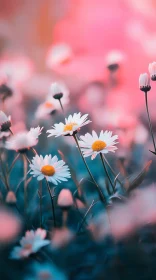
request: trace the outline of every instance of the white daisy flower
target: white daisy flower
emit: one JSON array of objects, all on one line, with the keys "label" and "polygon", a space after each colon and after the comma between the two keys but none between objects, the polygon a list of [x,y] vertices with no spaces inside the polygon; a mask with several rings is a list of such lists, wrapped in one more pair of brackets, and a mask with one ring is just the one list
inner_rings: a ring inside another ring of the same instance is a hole
[{"label": "white daisy flower", "polygon": [[97,133],[94,131],[92,131],[92,135],[88,133],[84,136],[80,136],[80,139],[79,144],[85,157],[91,156],[91,159],[95,159],[96,156],[100,153],[107,154],[105,153],[112,152],[116,152],[114,151],[118,148],[113,145],[117,145],[115,144],[119,143],[115,141],[119,138],[118,137],[117,135],[112,136],[112,132],[111,131],[107,131],[103,132],[103,131],[100,132],[100,136],[98,137]]},{"label": "white daisy flower", "polygon": [[43,128],[44,127],[40,128],[39,126],[35,128],[31,128],[29,132],[28,133],[28,134],[36,139],[38,139],[39,135],[41,135]]},{"label": "white daisy flower", "polygon": [[71,177],[68,166],[67,166],[63,160],[58,160],[57,156],[52,157],[51,155],[46,155],[43,159],[43,157],[41,154],[40,156],[36,155],[37,156],[33,157],[32,164],[30,164],[31,171],[30,174],[33,174],[33,177],[37,177],[38,182],[39,181],[44,179],[45,177],[47,181],[51,182],[56,185],[62,181],[66,181],[68,180],[66,179]]},{"label": "white daisy flower", "polygon": [[51,96],[55,99],[62,99],[63,104],[67,104],[69,101],[69,91],[67,87],[65,86],[66,85],[60,82],[54,82],[56,83],[52,83],[50,87],[49,94]]},{"label": "white daisy flower", "polygon": [[151,89],[150,82],[150,78],[148,74],[146,73],[142,73],[144,74],[140,74],[139,79],[139,86],[140,90],[146,92],[150,90]]},{"label": "white daisy flower", "polygon": [[32,231],[27,231],[25,235],[21,240],[20,242],[20,246],[16,246],[13,250],[11,254],[11,258],[14,259],[26,258],[27,257],[33,253],[35,253],[41,249],[43,247],[51,243],[50,242],[50,241],[45,239],[46,235],[46,231],[40,228],[39,227],[36,231],[30,230]]},{"label": "white daisy flower", "polygon": [[67,136],[68,135],[72,135],[78,131],[79,131],[81,127],[86,125],[87,124],[91,122],[90,120],[87,120],[88,116],[88,114],[81,116],[81,113],[74,113],[74,115],[69,115],[69,117],[65,119],[65,124],[61,122],[62,123],[56,124],[51,129],[46,132],[51,134],[48,135],[48,137],[53,136],[57,137],[63,135]]},{"label": "white daisy flower", "polygon": [[11,117],[9,116],[8,118],[6,115],[3,111],[0,111],[0,131],[5,131],[9,130],[9,129],[11,126]]},{"label": "white daisy flower", "polygon": [[38,140],[31,135],[30,136],[30,132],[24,131],[25,132],[20,132],[14,135],[9,138],[9,141],[6,142],[6,148],[9,150],[14,150],[20,152],[24,152],[30,148],[38,144]]},{"label": "white daisy flower", "polygon": [[53,98],[53,101],[51,96],[51,100],[47,100],[43,103],[39,105],[36,111],[35,116],[38,119],[44,119],[56,112],[56,111],[59,107],[58,101],[56,105],[55,103],[55,101]]}]

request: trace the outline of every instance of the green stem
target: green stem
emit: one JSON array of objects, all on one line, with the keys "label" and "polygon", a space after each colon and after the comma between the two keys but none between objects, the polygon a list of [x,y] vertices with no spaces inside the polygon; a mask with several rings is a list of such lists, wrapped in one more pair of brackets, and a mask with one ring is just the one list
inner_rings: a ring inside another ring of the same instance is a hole
[{"label": "green stem", "polygon": [[111,185],[114,193],[115,193],[115,188],[113,184],[109,174],[106,167],[105,162],[103,158],[103,156],[101,152],[100,154],[101,160],[106,174]]},{"label": "green stem", "polygon": [[46,178],[46,182],[49,193],[51,200],[52,210],[54,223],[54,227],[56,227],[56,224],[55,211],[53,198],[49,184],[48,180]]},{"label": "green stem", "polygon": [[9,176],[14,166],[20,155],[21,154],[17,154],[17,155],[13,161],[8,171],[8,174]]},{"label": "green stem", "polygon": [[38,192],[39,196],[40,206],[40,226],[42,229],[42,182],[41,180],[39,186],[40,184],[40,188]]},{"label": "green stem", "polygon": [[148,104],[147,92],[145,92],[145,99],[146,107],[148,118],[149,126],[152,139],[155,152],[156,152],[156,144],[155,143],[153,130],[151,120],[149,111]]},{"label": "green stem", "polygon": [[28,167],[27,158],[25,154],[23,154],[23,158],[24,168],[24,179],[25,177],[24,182],[24,212],[26,217],[27,207],[27,199],[28,201],[27,192],[27,184],[26,180],[27,176],[27,171]]},{"label": "green stem", "polygon": [[78,228],[77,235],[79,233],[81,229],[83,224],[85,221],[87,216],[92,208],[98,201],[95,202],[94,199],[91,204],[85,214]]},{"label": "green stem", "polygon": [[1,150],[0,152],[0,162],[3,176],[5,184],[7,191],[11,190],[10,189],[7,177],[4,167],[2,158],[1,154]]},{"label": "green stem", "polygon": [[[104,155],[103,154],[103,159],[104,159],[107,165],[111,171],[112,173],[115,177],[116,179],[116,173],[115,172],[109,163]],[[121,187],[123,185],[121,181],[119,181],[121,180],[117,178],[116,181],[118,181],[118,183],[120,183]]]},{"label": "green stem", "polygon": [[61,99],[62,98],[58,99],[60,104],[60,106],[62,110],[63,114],[65,114],[63,106]]},{"label": "green stem", "polygon": [[73,135],[73,137],[76,143],[78,148],[83,161],[89,174],[91,178],[91,179],[95,185],[99,194],[99,196],[101,200],[105,205],[106,200],[103,193],[102,192],[100,188],[96,182],[92,174],[91,173],[91,172],[85,160],[85,158],[84,158],[78,142],[78,140],[76,136],[77,135]]}]

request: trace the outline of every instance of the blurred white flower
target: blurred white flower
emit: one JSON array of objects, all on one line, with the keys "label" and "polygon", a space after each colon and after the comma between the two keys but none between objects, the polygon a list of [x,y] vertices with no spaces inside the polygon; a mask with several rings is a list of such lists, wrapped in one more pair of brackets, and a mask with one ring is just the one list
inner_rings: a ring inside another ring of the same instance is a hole
[{"label": "blurred white flower", "polygon": [[41,135],[43,128],[44,127],[40,128],[39,126],[35,128],[31,128],[29,132],[28,131],[28,135],[29,135],[35,138],[36,139],[38,139],[39,135]]},{"label": "blurred white flower", "polygon": [[38,144],[38,140],[31,135],[30,134],[30,133],[26,131],[24,132],[20,132],[10,137],[9,141],[6,142],[6,148],[9,150],[14,150],[20,152],[24,152],[30,148]]},{"label": "blurred white flower", "polygon": [[116,70],[119,66],[125,59],[125,54],[122,52],[118,50],[114,50],[110,52],[109,52],[106,57],[106,64],[109,69],[113,71],[114,70]]},{"label": "blurred white flower", "polygon": [[110,131],[104,131],[106,132],[101,131],[99,137],[95,131],[92,131],[92,135],[88,133],[83,136],[80,136],[80,139],[79,144],[85,157],[91,156],[91,159],[95,159],[96,156],[100,153],[107,154],[105,153],[112,152],[116,152],[114,151],[118,148],[115,145],[117,144],[116,139],[117,141],[118,137],[117,135],[112,136],[112,132]]},{"label": "blurred white flower", "polygon": [[8,138],[11,134],[11,132],[9,131],[4,131],[0,132],[0,140],[2,140]]},{"label": "blurred white flower", "polygon": [[31,171],[30,175],[31,174],[34,176],[32,177],[37,177],[38,182],[39,181],[44,179],[45,177],[47,181],[51,182],[56,185],[62,181],[66,181],[68,180],[66,179],[71,177],[68,166],[67,166],[63,160],[58,160],[57,156],[52,157],[51,155],[46,155],[43,159],[43,156],[39,155],[41,156],[35,155],[37,156],[33,157],[32,164],[30,164]]},{"label": "blurred white flower", "polygon": [[11,117],[9,116],[8,118],[6,115],[3,111],[0,111],[0,129],[1,131],[5,131],[9,130],[9,129],[11,126]]},{"label": "blurred white flower", "polygon": [[11,258],[14,259],[26,258],[27,257],[33,253],[35,253],[41,249],[43,247],[51,243],[50,242],[50,241],[45,239],[46,235],[46,231],[40,228],[39,227],[36,231],[30,230],[32,231],[27,231],[25,235],[21,240],[20,242],[20,246],[16,246],[13,250],[11,254]]},{"label": "blurred white flower", "polygon": [[92,121],[88,120],[87,121],[88,115],[88,114],[81,116],[81,113],[74,113],[74,115],[69,115],[69,117],[65,119],[65,124],[61,122],[62,123],[56,124],[51,129],[46,132],[49,133],[48,137],[54,136],[57,137],[63,135],[72,135],[78,131],[79,131],[81,127],[86,125]]},{"label": "blurred white flower", "polygon": [[68,44],[64,43],[60,43],[62,44],[59,44],[52,46],[47,55],[46,63],[49,68],[53,68],[55,66],[66,63],[67,62],[73,57],[73,53],[71,48]]},{"label": "blurred white flower", "polygon": [[60,193],[59,192],[58,201],[58,205],[61,207],[69,207],[73,205],[74,201],[73,202],[73,197],[71,191],[68,189],[62,189]]},{"label": "blurred white flower", "polygon": [[151,79],[151,80],[156,81],[156,62],[151,63],[149,65],[149,69],[148,67],[150,75]]},{"label": "blurred white flower", "polygon": [[38,119],[45,119],[49,117],[51,115],[56,112],[57,108],[58,106],[59,108],[59,104],[57,102],[57,107],[54,103],[54,100],[53,102],[49,101],[47,101],[39,105],[35,113],[35,117]]},{"label": "blurred white flower", "polygon": [[150,90],[151,89],[150,82],[150,78],[148,74],[146,73],[142,73],[144,74],[140,74],[139,79],[139,86],[140,90],[146,92]]}]

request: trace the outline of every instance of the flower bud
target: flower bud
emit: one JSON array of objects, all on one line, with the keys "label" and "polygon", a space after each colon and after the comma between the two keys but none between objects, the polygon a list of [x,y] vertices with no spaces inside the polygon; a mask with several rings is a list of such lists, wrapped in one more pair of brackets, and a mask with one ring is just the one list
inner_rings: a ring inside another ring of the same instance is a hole
[{"label": "flower bud", "polygon": [[61,208],[66,209],[67,209],[73,205],[73,197],[71,191],[67,189],[62,189],[58,197],[58,204]]},{"label": "flower bud", "polygon": [[54,99],[58,99],[58,100],[62,98],[63,96],[63,91],[59,83],[52,83],[50,89],[51,92]]},{"label": "flower bud", "polygon": [[156,62],[151,63],[149,65],[149,69],[148,67],[150,75],[152,81],[156,81]]},{"label": "flower bud", "polygon": [[9,191],[7,194],[6,198],[6,202],[10,204],[12,204],[16,203],[17,199],[16,201],[16,197],[13,191]]},{"label": "flower bud", "polygon": [[146,73],[142,74],[141,74],[139,78],[139,86],[140,90],[146,92],[150,91],[151,88],[150,83],[150,78],[148,74]]}]

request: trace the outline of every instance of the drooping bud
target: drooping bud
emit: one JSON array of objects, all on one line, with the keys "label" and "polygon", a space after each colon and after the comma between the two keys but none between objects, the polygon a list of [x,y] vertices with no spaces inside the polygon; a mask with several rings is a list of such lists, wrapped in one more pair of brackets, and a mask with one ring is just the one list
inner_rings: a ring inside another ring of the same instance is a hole
[{"label": "drooping bud", "polygon": [[150,83],[150,78],[148,74],[146,73],[142,73],[144,74],[140,74],[139,79],[139,86],[140,90],[146,92],[150,91],[151,88]]},{"label": "drooping bud", "polygon": [[58,197],[58,204],[61,208],[66,209],[70,208],[73,204],[73,197],[71,191],[67,189],[62,189]]},{"label": "drooping bud", "polygon": [[7,194],[6,198],[6,202],[10,204],[15,204],[17,200],[15,195],[13,191],[9,191]]},{"label": "drooping bud", "polygon": [[52,93],[53,98],[58,100],[62,98],[63,96],[63,92],[62,88],[59,83],[52,83],[50,89],[51,95]]},{"label": "drooping bud", "polygon": [[152,81],[156,81],[156,62],[151,63],[149,65],[149,69],[148,67],[150,75]]}]

